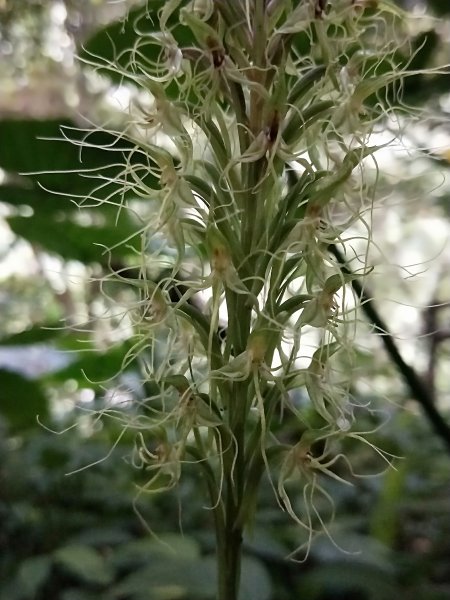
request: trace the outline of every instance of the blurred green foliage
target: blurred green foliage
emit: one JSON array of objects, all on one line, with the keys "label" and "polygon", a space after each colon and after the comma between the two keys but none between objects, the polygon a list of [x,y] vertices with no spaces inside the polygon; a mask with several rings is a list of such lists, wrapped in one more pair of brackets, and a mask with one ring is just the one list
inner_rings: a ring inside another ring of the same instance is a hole
[{"label": "blurred green foliage", "polygon": [[[94,417],[84,415],[75,427],[59,435],[24,420],[22,429],[11,429],[6,419],[2,419],[0,489],[0,599],[5,600],[115,599],[145,600],[214,599],[214,544],[209,512],[203,505],[201,490],[203,482],[195,478],[194,471],[180,485],[176,498],[139,495],[138,490],[146,482],[146,471],[130,466],[134,438],[111,419],[96,424]],[[329,527],[336,546],[325,537],[317,539],[309,559],[303,564],[285,561],[289,548],[298,543],[301,533],[280,513],[268,481],[261,493],[259,515],[246,541],[242,599],[259,600],[305,598],[321,600],[350,598],[391,600],[398,596],[413,600],[445,600],[450,590],[447,567],[450,554],[449,458],[418,417],[401,412],[370,440],[404,457],[396,462],[397,467],[374,479],[356,478],[352,487],[329,484],[327,490],[335,498],[337,518]],[[356,462],[355,468],[364,472],[379,466],[371,455],[356,447],[348,449]],[[27,396],[41,394],[37,382],[28,382]],[[18,395],[26,389],[17,385],[16,399],[26,401]],[[29,404],[28,419],[35,409]],[[50,418],[42,419],[49,426]]]}]

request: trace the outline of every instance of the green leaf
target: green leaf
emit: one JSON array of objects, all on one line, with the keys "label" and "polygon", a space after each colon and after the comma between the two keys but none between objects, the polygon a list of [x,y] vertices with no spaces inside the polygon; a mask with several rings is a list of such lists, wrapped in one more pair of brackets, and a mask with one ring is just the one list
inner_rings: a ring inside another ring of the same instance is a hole
[{"label": "green leaf", "polygon": [[79,546],[73,545],[63,547],[56,551],[54,555],[55,562],[86,582],[104,585],[110,583],[113,579],[113,572],[102,556],[98,552],[87,546]]},{"label": "green leaf", "polygon": [[[112,249],[108,255],[114,258],[126,256],[130,254],[130,248],[137,250],[140,246],[140,237],[135,230],[126,225],[122,227],[120,221],[115,228],[112,223],[104,226],[81,226],[61,216],[50,217],[43,215],[35,215],[31,217],[14,216],[7,219],[9,226],[15,234],[24,238],[34,244],[38,244],[50,252],[58,254],[65,259],[73,259],[84,263],[105,262],[109,259],[104,256],[107,249]],[[123,245],[124,240],[129,240]],[[61,231],[65,232],[62,236]]]},{"label": "green leaf", "polygon": [[41,417],[46,417],[48,413],[48,405],[47,400],[38,382],[29,380],[18,374],[4,369],[0,369],[0,412],[8,421],[12,428],[24,429],[35,425],[37,414]]},{"label": "green leaf", "polygon": [[267,570],[260,561],[250,557],[244,557],[242,562],[241,581],[239,597],[239,600],[269,600],[272,596],[272,585]]},{"label": "green leaf", "polygon": [[[83,262],[106,261],[102,256],[106,248],[113,248],[111,254],[113,258],[126,256],[140,245],[139,225],[123,210],[118,219],[118,209],[127,197],[136,197],[133,187],[134,179],[129,186],[130,168],[137,168],[137,175],[148,189],[159,189],[159,184],[148,167],[148,158],[143,154],[136,151],[133,143],[127,141],[116,134],[103,131],[79,131],[72,122],[42,121],[1,121],[0,126],[0,138],[9,141],[0,145],[0,167],[8,173],[5,185],[0,185],[0,201],[16,206],[29,205],[33,211],[32,217],[12,215],[9,219],[9,224],[14,233],[66,259],[75,259]],[[79,211],[76,205],[85,199],[90,208],[85,207],[83,213],[86,223],[78,224]],[[17,173],[29,173],[23,177]]]},{"label": "green leaf", "polygon": [[306,74],[299,78],[290,91],[287,102],[289,105],[293,105],[297,103],[297,101],[310,91],[317,82],[324,76],[326,69],[325,65],[320,65],[309,70]]},{"label": "green leaf", "polygon": [[335,108],[335,102],[327,100],[315,102],[306,108],[303,112],[293,111],[291,116],[287,121],[286,125],[283,131],[283,138],[286,144],[297,142],[304,131],[319,119],[325,119],[327,114],[331,112],[331,109]]},{"label": "green leaf", "polygon": [[[77,189],[85,189],[92,186],[89,180],[80,176],[80,170],[109,167],[109,174],[118,171],[118,167],[111,167],[111,163],[118,163],[117,157],[128,153],[134,148],[134,144],[118,138],[116,134],[105,131],[81,130],[71,121],[6,120],[0,122],[0,167],[6,171],[16,174],[43,171],[38,175],[30,175],[31,180],[39,180],[42,186],[56,189],[61,191],[73,186]],[[76,169],[79,170],[73,173],[62,173],[61,171]],[[27,188],[30,180],[24,179],[21,183]],[[13,183],[20,183],[17,179]]]},{"label": "green leaf", "polygon": [[[133,75],[140,72],[136,67],[136,49],[139,53],[139,61],[144,65],[161,61],[161,47],[151,42],[151,34],[160,31],[158,14],[167,3],[166,0],[147,0],[145,9],[139,7],[130,11],[125,19],[117,21],[98,31],[83,45],[79,52],[80,60],[96,63],[96,71],[108,76],[113,82],[122,83],[128,72],[132,81]],[[179,8],[169,17],[167,25],[169,26],[172,35],[180,46],[195,46],[195,39],[190,29],[180,24],[178,17]],[[180,5],[186,4],[184,0]]]},{"label": "green leaf", "polygon": [[[78,157],[79,149],[73,145],[54,141],[50,142],[46,138],[61,138],[61,126],[65,124],[69,126],[74,125],[70,122],[26,120],[0,121],[0,167],[6,171],[17,174],[32,171],[55,171],[70,168],[75,164],[80,164]],[[48,175],[42,174],[41,179],[43,185],[50,185],[58,182],[64,185],[64,179],[60,174],[50,179]],[[27,187],[27,181],[23,180],[23,184]]]},{"label": "green leaf", "polygon": [[18,571],[17,580],[17,586],[28,596],[33,598],[38,594],[39,589],[48,577],[51,569],[52,561],[51,557],[48,555],[41,555],[26,559],[21,564]]},{"label": "green leaf", "polygon": [[9,579],[1,581],[0,594],[0,600],[23,600],[23,595],[20,590],[14,578],[13,579]]},{"label": "green leaf", "polygon": [[311,294],[300,294],[292,297],[281,303],[281,304],[278,308],[277,313],[287,312],[290,315],[297,311],[302,309],[308,301],[310,301],[312,298]]},{"label": "green leaf", "polygon": [[216,570],[215,557],[209,557],[196,559],[182,558],[173,558],[167,556],[152,560],[149,565],[134,572],[126,578],[111,591],[114,598],[126,596],[136,600],[173,600],[191,598],[210,600],[215,597],[216,587]]},{"label": "green leaf", "polygon": [[344,598],[351,593],[355,597],[367,598],[367,600],[390,600],[401,596],[400,591],[393,580],[387,576],[384,572],[361,565],[356,565],[349,561],[318,567],[307,573],[304,573],[300,579],[300,585],[296,591],[298,597],[303,597],[309,600],[318,600],[324,597],[340,597]]},{"label": "green leaf", "polygon": [[63,591],[61,596],[61,600],[100,600],[103,598],[108,598],[108,595],[100,595],[97,593],[93,593],[80,589],[74,588]]},{"label": "green leaf", "polygon": [[158,539],[146,538],[128,542],[117,547],[116,551],[112,557],[112,564],[121,569],[139,566],[144,566],[152,562],[160,560],[190,560],[197,559],[200,555],[200,550],[198,544],[191,538],[177,534],[166,534],[158,537]]},{"label": "green leaf", "polygon": [[132,534],[119,526],[108,526],[104,523],[101,523],[97,528],[92,526],[82,531],[77,535],[71,537],[71,541],[76,545],[84,545],[98,547],[109,547],[116,546],[120,548],[128,543]]},{"label": "green leaf", "polygon": [[68,199],[49,192],[38,187],[37,181],[29,177],[20,177],[15,181],[15,185],[11,182],[0,186],[0,202],[19,207],[26,205],[30,207],[35,211],[38,210],[42,214],[46,214],[75,208],[69,204]]},{"label": "green leaf", "polygon": [[123,360],[128,348],[126,344],[112,348],[106,352],[102,353],[95,350],[88,350],[79,354],[79,358],[60,371],[49,375],[46,380],[54,382],[72,379],[82,383],[89,381],[89,387],[96,389],[104,389],[103,384],[123,371]]},{"label": "green leaf", "polygon": [[[0,186],[0,201],[16,205],[25,204],[48,211],[74,209],[69,200],[89,195],[93,188],[103,184],[108,180],[107,185],[96,191],[94,197],[100,200],[124,188],[120,182],[115,181],[125,169],[125,163],[129,166],[139,167],[147,186],[152,188],[159,187],[155,178],[149,171],[146,157],[141,153],[134,151],[136,145],[113,132],[94,130],[80,130],[72,121],[0,120],[0,168],[13,175],[4,186]],[[16,174],[27,174],[20,177]],[[66,195],[58,197],[58,193]]]},{"label": "green leaf", "polygon": [[57,340],[67,334],[67,332],[61,329],[61,323],[57,322],[58,323],[49,323],[33,326],[23,331],[0,339],[0,346],[18,346],[34,344]]}]

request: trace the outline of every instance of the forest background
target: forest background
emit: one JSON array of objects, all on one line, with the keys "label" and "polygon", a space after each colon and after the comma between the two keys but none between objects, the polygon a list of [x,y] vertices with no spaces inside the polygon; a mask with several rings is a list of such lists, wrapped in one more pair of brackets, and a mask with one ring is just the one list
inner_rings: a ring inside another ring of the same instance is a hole
[{"label": "forest background", "polygon": [[[112,420],[99,421],[91,413],[107,403],[128,406],[142,397],[138,367],[130,361],[125,371],[120,367],[130,344],[130,331],[112,308],[129,302],[131,292],[120,285],[106,298],[97,282],[113,266],[121,268],[131,264],[136,222],[107,205],[85,212],[47,190],[83,197],[92,183],[77,176],[79,165],[78,148],[59,142],[61,125],[86,128],[106,123],[124,127],[134,90],[76,58],[76,54],[109,56],[111,38],[118,44],[132,43],[135,34],[122,18],[138,8],[135,2],[2,1],[0,8],[0,599],[108,600],[114,598],[167,600],[214,597],[214,545],[209,515],[197,490],[198,482],[188,471],[174,496],[139,498],[136,508],[136,486],[145,481],[145,473],[130,464],[135,438]],[[375,443],[398,457],[397,466],[374,478],[356,479],[351,487],[331,484],[337,510],[332,532],[339,549],[327,539],[317,540],[307,561],[301,564],[285,561],[297,533],[292,523],[273,505],[270,488],[263,493],[257,522],[245,543],[242,598],[258,600],[308,598],[313,600],[403,598],[436,600],[450,597],[450,452],[382,343],[369,322],[361,323],[355,394],[379,407],[383,426],[375,434]],[[373,216],[374,251],[369,260],[374,267],[366,285],[402,356],[423,382],[435,408],[447,422],[450,411],[450,243],[450,80],[449,75],[411,78],[404,86],[405,103],[424,109],[429,118],[405,128],[403,148],[380,155],[379,194],[383,201]],[[450,9],[439,0],[397,2],[417,15],[411,35],[417,69],[444,64],[450,55]],[[356,471],[370,472],[373,455],[349,448]],[[84,152],[83,168],[108,167],[108,154]],[[176,552],[149,535],[149,527]],[[390,138],[388,122],[379,139]],[[61,170],[74,173],[41,174]],[[108,256],[103,248],[115,248]]]}]

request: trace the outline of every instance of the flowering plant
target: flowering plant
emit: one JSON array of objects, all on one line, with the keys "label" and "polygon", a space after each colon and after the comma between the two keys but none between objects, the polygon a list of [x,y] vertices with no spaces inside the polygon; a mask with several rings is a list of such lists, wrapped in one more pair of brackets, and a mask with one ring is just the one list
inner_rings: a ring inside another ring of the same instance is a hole
[{"label": "flowering plant", "polygon": [[[306,533],[306,540],[294,552],[308,553],[313,536],[329,529],[318,507],[318,498],[334,505],[322,482],[327,477],[346,483],[336,463],[341,462],[351,478],[355,473],[341,446],[347,436],[370,445],[389,465],[389,456],[373,446],[358,429],[349,375],[343,378],[336,365],[340,354],[351,360],[357,298],[353,297],[349,283],[366,275],[365,248],[358,255],[360,268],[348,273],[329,250],[333,247],[347,248],[357,224],[371,236],[369,219],[376,169],[374,131],[396,109],[407,67],[399,68],[397,60],[405,16],[390,0],[252,0],[229,2],[224,0],[148,1],[145,12],[134,23],[138,42],[111,62],[93,56],[86,62],[117,72],[144,92],[126,131],[119,134],[135,144],[132,161],[127,158],[115,184],[152,205],[152,217],[142,220],[137,304],[132,316],[136,340],[123,362],[139,359],[145,382],[151,382],[152,393],[142,403],[142,413],[131,424],[137,428],[135,462],[148,470],[149,478],[140,493],[166,492],[178,485],[185,463],[197,463],[209,494],[217,541],[219,600],[234,600],[238,597],[243,529],[254,520],[261,481],[266,473],[278,503]],[[299,423],[295,440],[283,435],[282,423],[289,412]],[[300,512],[289,483],[297,479],[305,507]],[[154,268],[171,257],[169,269],[152,277]]]}]

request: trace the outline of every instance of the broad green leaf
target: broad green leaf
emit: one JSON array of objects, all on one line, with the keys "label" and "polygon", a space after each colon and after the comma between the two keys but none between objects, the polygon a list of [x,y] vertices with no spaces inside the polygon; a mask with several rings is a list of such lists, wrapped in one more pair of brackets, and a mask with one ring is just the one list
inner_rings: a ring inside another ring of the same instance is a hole
[{"label": "broad green leaf", "polygon": [[[51,193],[38,187],[37,181],[29,177],[24,176],[15,180],[15,185],[11,182],[0,186],[0,202],[14,206],[20,207],[25,205],[30,207],[35,211],[46,214],[56,212],[60,212],[63,210],[74,210],[75,206],[71,205],[68,198],[64,198],[56,194]],[[71,177],[71,183],[73,183],[73,177]],[[77,183],[80,179],[81,178],[77,178]]]},{"label": "broad green leaf", "polygon": [[33,598],[37,596],[39,589],[48,577],[52,566],[52,558],[48,555],[41,555],[26,559],[20,564],[17,577],[17,585],[28,597]]},{"label": "broad green leaf", "polygon": [[[0,185],[0,201],[15,205],[30,205],[35,212],[76,211],[71,199],[78,203],[96,188],[91,204],[97,204],[107,197],[118,205],[114,207],[106,205],[99,207],[104,211],[115,214],[119,205],[123,200],[123,183],[117,180],[123,178],[124,171],[132,166],[138,170],[139,177],[143,178],[147,187],[154,189],[159,187],[155,177],[149,172],[147,155],[137,151],[135,145],[114,132],[78,129],[72,121],[0,120],[0,166],[8,175],[4,185]],[[127,190],[125,196],[134,196],[132,190]]]},{"label": "broad green leaf", "polygon": [[23,595],[14,578],[10,579],[6,579],[1,582],[0,591],[0,600],[23,600]]},{"label": "broad green leaf", "polygon": [[112,590],[113,598],[130,597],[134,600],[173,600],[191,598],[210,600],[216,595],[216,570],[215,557],[208,557],[189,560],[189,558],[172,558],[166,556],[154,560],[147,566],[136,571],[127,577]]},{"label": "broad green leaf", "polygon": [[0,346],[20,346],[41,343],[54,341],[68,334],[61,329],[61,323],[57,322],[58,323],[48,323],[39,325],[35,325],[23,331],[0,339]]},{"label": "broad green leaf", "polygon": [[54,555],[55,562],[60,565],[79,578],[86,582],[106,585],[113,580],[113,573],[103,557],[97,552],[88,546],[76,545],[65,546],[57,550]]},{"label": "broad green leaf", "polygon": [[[139,7],[130,11],[124,19],[112,23],[96,32],[83,45],[78,52],[81,60],[98,65],[95,70],[107,76],[114,82],[122,83],[127,77],[127,70],[132,81],[133,75],[140,72],[135,61],[139,54],[139,60],[145,68],[145,64],[154,64],[161,61],[161,47],[152,41],[152,35],[160,31],[158,13],[169,3],[165,0],[148,0],[144,9]],[[168,19],[167,24],[178,45],[183,46],[191,46],[196,42],[189,28],[179,24],[178,9]],[[180,5],[186,4],[186,0],[182,1]]]},{"label": "broad green leaf", "polygon": [[270,600],[272,597],[272,585],[267,570],[261,562],[251,557],[244,557],[242,562],[241,579],[240,591],[239,596],[239,600]]},{"label": "broad green leaf", "polygon": [[0,369],[0,414],[6,418],[13,429],[22,429],[35,426],[37,414],[41,417],[46,417],[48,413],[48,402],[38,382],[30,380],[14,372],[3,369]]},{"label": "broad green leaf", "polygon": [[376,569],[369,568],[362,565],[356,565],[348,561],[318,567],[304,574],[300,579],[300,584],[296,591],[298,596],[310,600],[319,600],[324,597],[340,597],[344,598],[351,594],[355,597],[360,597],[369,600],[390,600],[394,598],[401,597],[401,593],[393,580],[384,573]]},{"label": "broad green leaf", "polygon": [[[102,131],[78,131],[71,122],[43,121],[0,121],[0,167],[8,173],[5,185],[0,185],[0,201],[16,206],[30,206],[33,211],[32,216],[20,216],[13,214],[9,219],[9,224],[14,233],[66,259],[74,259],[84,262],[105,262],[103,255],[106,248],[112,248],[111,257],[125,257],[135,248],[140,247],[140,236],[135,234],[141,226],[124,211],[118,213],[118,209],[127,198],[136,196],[132,186],[137,183],[129,173],[131,167],[136,169],[138,179],[142,179],[146,189],[159,189],[159,185],[149,168],[147,156],[135,150],[134,144],[114,134]],[[79,216],[78,203],[82,203],[84,198],[91,208],[84,208],[83,214],[87,222],[82,225],[76,220]]]},{"label": "broad green leaf", "polygon": [[[395,571],[395,566],[393,563],[393,552],[385,545],[371,536],[357,533],[350,527],[340,524],[337,520],[336,523],[331,525],[329,530],[332,537],[336,544],[335,545],[328,539],[324,537],[317,539],[312,548],[312,555],[321,562],[330,564],[333,563],[348,562],[354,566],[361,565],[361,567],[376,570],[382,572],[388,577],[393,575]],[[343,555],[342,548],[346,551],[347,555]]]},{"label": "broad green leaf", "polygon": [[99,262],[106,263],[109,257],[117,258],[129,255],[131,247],[137,250],[140,246],[140,235],[126,223],[123,227],[120,221],[115,227],[112,223],[105,226],[81,226],[69,220],[62,214],[58,219],[58,214],[52,217],[37,215],[30,217],[15,216],[7,219],[9,225],[15,234],[24,238],[33,244],[37,244],[50,252],[55,253],[68,260],[73,259],[85,263]]},{"label": "broad green leaf", "polygon": [[147,538],[133,541],[117,546],[116,550],[111,559],[112,563],[120,569],[147,565],[151,562],[158,560],[196,560],[200,555],[200,550],[198,544],[191,538],[177,534],[166,534],[158,537],[158,539]]},{"label": "broad green leaf", "polygon": [[123,359],[126,353],[127,346],[121,345],[111,349],[106,352],[101,352],[91,349],[79,353],[76,360],[63,369],[48,376],[45,380],[53,382],[64,381],[69,379],[73,379],[81,383],[89,381],[89,387],[96,389],[103,389],[105,382],[113,378],[122,371]]},{"label": "broad green leaf", "polygon": [[104,599],[106,600],[110,597],[107,595],[99,594],[96,592],[90,592],[78,588],[74,588],[63,591],[61,596],[61,600],[102,600]]},{"label": "broad green leaf", "polygon": [[[58,171],[64,169],[73,168],[76,164],[80,164],[78,158],[79,150],[76,146],[67,143],[54,141],[50,142],[45,138],[62,139],[61,126],[74,126],[69,121],[8,120],[0,122],[0,167],[6,171],[16,174],[34,171]],[[64,178],[61,174],[50,176],[43,174],[40,179],[44,186],[61,183],[64,187]],[[25,188],[30,186],[24,180]],[[92,150],[88,151],[92,154]]]},{"label": "broad green leaf", "polygon": [[[123,169],[124,157],[134,149],[134,144],[114,133],[92,130],[81,130],[71,121],[6,120],[0,122],[0,167],[7,172],[18,174],[42,172],[42,174],[28,176],[33,180],[37,179],[43,187],[65,192],[70,187],[82,190],[92,187],[92,181],[79,175],[81,170],[104,168],[103,174],[112,177]],[[143,163],[143,155],[136,153],[130,157],[132,165]],[[29,188],[29,179],[23,181],[25,189]],[[61,172],[75,170],[71,173]]]},{"label": "broad green leaf", "polygon": [[76,545],[84,545],[98,547],[109,547],[114,546],[120,548],[129,543],[131,537],[131,533],[120,527],[119,523],[117,527],[102,523],[97,527],[90,527],[82,531],[79,535],[73,536],[69,539]]}]

